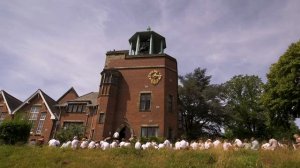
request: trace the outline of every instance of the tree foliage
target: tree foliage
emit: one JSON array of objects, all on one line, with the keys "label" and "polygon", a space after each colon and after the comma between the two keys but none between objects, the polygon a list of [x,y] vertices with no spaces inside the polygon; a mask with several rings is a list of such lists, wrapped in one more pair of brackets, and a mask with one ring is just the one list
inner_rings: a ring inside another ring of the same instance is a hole
[{"label": "tree foliage", "polygon": [[291,44],[285,53],[279,58],[278,62],[272,65],[267,76],[268,81],[265,86],[265,92],[263,96],[263,102],[264,106],[268,109],[270,116],[272,125],[280,126],[284,128],[289,129],[295,117],[300,115],[300,40],[296,43]]},{"label": "tree foliage", "polygon": [[235,76],[224,84],[224,90],[222,98],[223,98],[225,104],[225,108],[227,113],[230,117],[228,119],[226,123],[226,131],[230,132],[234,136],[242,138],[243,137],[249,137],[253,136],[257,137],[261,137],[265,135],[266,127],[266,122],[267,116],[260,104],[260,98],[263,91],[263,83],[258,76],[250,75],[252,76],[244,75]]},{"label": "tree foliage", "polygon": [[61,129],[56,133],[56,138],[61,142],[65,142],[73,139],[74,136],[78,136],[78,138],[82,138],[84,135],[85,131],[85,127],[83,125],[79,124],[70,124],[69,126]]},{"label": "tree foliage", "polygon": [[211,76],[206,76],[206,69],[196,68],[193,73],[189,73],[184,76],[179,77],[181,85],[179,85],[179,95],[180,107],[182,114],[184,122],[184,127],[188,138],[193,139],[199,136],[206,136],[217,135],[221,133],[221,127],[223,119],[223,115],[222,108],[220,104],[220,100],[218,97],[218,93],[219,85],[209,85]]},{"label": "tree foliage", "polygon": [[27,142],[30,135],[31,125],[32,124],[27,121],[29,120],[25,120],[16,117],[14,120],[5,120],[0,126],[0,139],[6,144],[12,144],[12,145],[17,143],[21,144],[25,144]]}]

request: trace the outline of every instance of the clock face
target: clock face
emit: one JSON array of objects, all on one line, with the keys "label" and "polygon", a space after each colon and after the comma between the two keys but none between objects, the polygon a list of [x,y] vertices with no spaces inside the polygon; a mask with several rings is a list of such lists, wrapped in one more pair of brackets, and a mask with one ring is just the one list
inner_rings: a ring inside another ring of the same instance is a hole
[{"label": "clock face", "polygon": [[162,78],[162,76],[160,72],[156,70],[152,70],[154,71],[151,71],[148,75],[149,80],[150,78],[151,84],[156,85],[159,83]]}]

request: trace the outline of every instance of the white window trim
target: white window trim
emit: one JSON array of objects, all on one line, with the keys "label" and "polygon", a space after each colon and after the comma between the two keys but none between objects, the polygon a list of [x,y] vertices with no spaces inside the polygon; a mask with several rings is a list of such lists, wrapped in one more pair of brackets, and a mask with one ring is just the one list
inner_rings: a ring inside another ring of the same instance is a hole
[{"label": "white window trim", "polygon": [[[29,120],[32,121],[36,121],[38,117],[38,114],[40,110],[41,106],[37,106],[35,105],[33,106],[32,106],[29,113],[30,115],[29,116]],[[31,116],[36,116],[34,118]],[[38,109],[37,111],[35,110]]]},{"label": "white window trim", "polygon": [[36,134],[41,134],[44,124],[47,114],[46,112],[42,112],[40,117],[38,125],[36,130]]}]

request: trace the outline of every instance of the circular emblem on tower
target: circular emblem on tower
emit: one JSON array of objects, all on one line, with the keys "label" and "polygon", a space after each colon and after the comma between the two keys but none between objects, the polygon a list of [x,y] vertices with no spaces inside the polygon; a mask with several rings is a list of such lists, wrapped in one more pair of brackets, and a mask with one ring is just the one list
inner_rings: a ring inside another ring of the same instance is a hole
[{"label": "circular emblem on tower", "polygon": [[161,73],[160,72],[156,70],[152,70],[148,75],[149,80],[150,78],[151,84],[156,85],[159,83],[162,77]]}]

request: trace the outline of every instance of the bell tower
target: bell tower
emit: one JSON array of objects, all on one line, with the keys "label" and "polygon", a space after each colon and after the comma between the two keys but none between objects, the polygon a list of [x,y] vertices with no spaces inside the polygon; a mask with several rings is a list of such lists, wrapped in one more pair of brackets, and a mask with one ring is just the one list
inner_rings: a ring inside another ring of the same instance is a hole
[{"label": "bell tower", "polygon": [[166,47],[166,42],[164,37],[160,35],[153,31],[151,31],[150,27],[146,30],[148,31],[140,32],[136,32],[129,40],[130,46],[129,55],[146,55],[159,54],[163,54]]},{"label": "bell tower", "polygon": [[166,47],[166,41],[164,37],[148,28],[146,31],[136,32],[129,40],[130,50],[116,50],[107,52],[104,68],[101,74],[101,79],[98,100],[98,112],[95,120],[97,124],[94,126],[96,139],[103,139],[107,137],[112,137],[115,132],[118,132],[120,136],[119,139],[123,138],[127,139],[131,137],[165,137],[171,140],[175,138],[178,134],[178,108],[177,104],[178,86],[178,82],[177,63],[176,59],[166,54],[164,51]]}]

